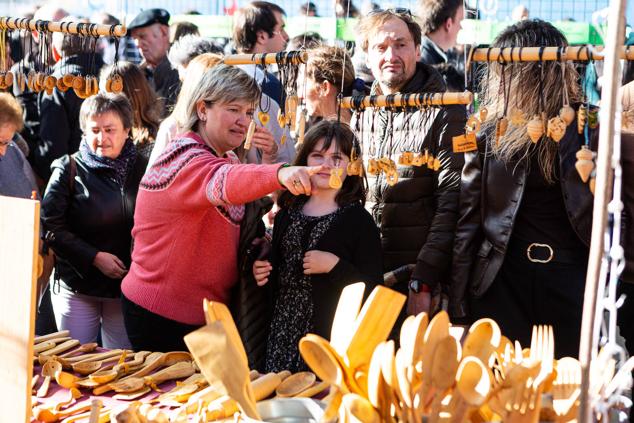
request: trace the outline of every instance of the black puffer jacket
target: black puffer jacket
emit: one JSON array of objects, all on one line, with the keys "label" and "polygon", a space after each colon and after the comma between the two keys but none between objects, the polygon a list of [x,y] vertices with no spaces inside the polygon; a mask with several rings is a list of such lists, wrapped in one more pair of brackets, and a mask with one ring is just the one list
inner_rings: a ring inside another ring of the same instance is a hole
[{"label": "black puffer jacket", "polygon": [[[440,159],[441,166],[437,172],[426,167],[398,166],[399,181],[393,186],[388,185],[383,174],[377,177],[367,175],[370,187],[367,205],[381,231],[385,273],[404,265],[417,263],[412,277],[433,286],[448,281],[455,227],[458,215],[460,176],[464,161],[463,154],[454,154],[452,150],[452,137],[465,133],[466,111],[463,106],[449,106],[425,111],[415,110],[392,112],[382,109],[374,112],[370,109],[363,112],[361,124],[353,121],[353,128],[358,128],[363,144],[365,158],[371,157],[373,145],[375,150],[374,158],[390,155],[398,163],[398,155],[403,151],[424,152],[426,148],[429,153]],[[416,74],[402,89],[402,93],[445,92],[445,84],[441,75],[430,66],[418,62]],[[379,85],[375,83],[372,94],[379,94]]]},{"label": "black puffer jacket", "polygon": [[[467,304],[469,295],[476,297],[483,295],[493,282],[503,263],[516,218],[524,192],[528,173],[527,160],[510,163],[503,162],[492,157],[487,146],[486,137],[480,137],[478,141],[478,151],[465,154],[466,161],[462,176],[460,207],[460,219],[457,226],[452,269],[452,284],[450,294],[450,314],[456,318],[465,317],[468,313]],[[582,181],[575,167],[576,153],[584,142],[583,137],[577,134],[576,120],[568,127],[564,137],[559,143],[559,179],[568,218],[574,231],[584,244],[589,245],[591,236],[593,197],[588,184]],[[553,142],[547,139],[539,142]]]},{"label": "black puffer jacket", "polygon": [[138,187],[148,162],[137,154],[135,163],[128,174],[125,185],[122,189],[113,178],[109,170],[96,170],[87,168],[79,155],[74,155],[77,170],[71,194],[70,189],[70,161],[67,155],[55,161],[52,166],[53,172],[42,202],[42,223],[45,231],[50,232],[49,244],[57,255],[56,270],[62,285],[75,292],[98,297],[116,298],[120,296],[120,280],[115,280],[107,277],[92,264],[97,252],[102,251],[116,255],[129,268],[131,261],[131,233]]}]

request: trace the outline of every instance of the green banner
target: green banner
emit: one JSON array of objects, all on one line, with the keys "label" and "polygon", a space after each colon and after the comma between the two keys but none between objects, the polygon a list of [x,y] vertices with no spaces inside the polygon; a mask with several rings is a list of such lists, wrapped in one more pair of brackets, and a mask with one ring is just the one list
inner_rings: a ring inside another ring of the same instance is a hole
[{"label": "green banner", "polygon": [[[357,19],[337,19],[330,17],[311,17],[295,16],[286,19],[286,29],[290,37],[300,35],[306,32],[316,32],[325,40],[339,39],[349,41],[354,41],[356,37],[356,31]],[[464,44],[490,44],[498,34],[513,22],[486,21],[465,19],[462,23],[462,29],[459,34],[458,42]],[[171,22],[188,21],[197,25],[202,36],[213,38],[230,38],[232,34],[232,16],[194,15],[177,15],[172,17]],[[603,45],[601,36],[593,25],[580,22],[556,21],[551,23],[564,33],[570,44],[584,44]]]}]

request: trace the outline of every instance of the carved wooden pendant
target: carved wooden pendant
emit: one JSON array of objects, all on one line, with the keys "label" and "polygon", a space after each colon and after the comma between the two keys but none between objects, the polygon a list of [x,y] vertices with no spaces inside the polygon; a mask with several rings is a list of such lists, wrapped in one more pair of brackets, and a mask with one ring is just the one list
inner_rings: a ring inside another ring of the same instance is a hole
[{"label": "carved wooden pendant", "polygon": [[551,138],[553,141],[558,142],[562,139],[565,134],[566,128],[566,123],[561,117],[557,116],[549,119],[547,127],[547,136]]},{"label": "carved wooden pendant", "polygon": [[477,115],[471,115],[467,121],[465,128],[466,131],[475,133],[479,132],[481,127],[481,123],[476,116]]},{"label": "carved wooden pendant", "polygon": [[281,108],[278,111],[277,116],[277,120],[280,127],[280,128],[284,128],[287,124],[287,120]]},{"label": "carved wooden pendant", "polygon": [[258,113],[258,118],[262,126],[266,126],[270,120],[270,116],[269,113],[261,111],[259,112]]},{"label": "carved wooden pendant", "polygon": [[361,176],[363,171],[363,164],[361,158],[357,158],[357,159],[350,161],[347,166],[347,171],[348,175],[357,176]]},{"label": "carved wooden pendant", "polygon": [[368,173],[374,175],[379,175],[381,171],[378,165],[377,159],[371,158],[368,160],[367,171]]},{"label": "carved wooden pendant", "polygon": [[387,185],[394,186],[398,181],[398,172],[395,170],[391,170],[386,173],[386,182],[389,184]]},{"label": "carved wooden pendant", "polygon": [[486,107],[481,107],[479,110],[479,118],[480,122],[484,122],[486,120],[488,113],[488,111]]},{"label": "carved wooden pendant", "polygon": [[297,136],[297,144],[300,145],[303,143],[304,139],[305,130],[307,115],[306,109],[302,109],[300,113],[299,118]]},{"label": "carved wooden pendant", "polygon": [[339,189],[341,188],[343,183],[341,177],[343,174],[343,169],[341,168],[333,168],[330,172],[329,182],[329,186],[334,189]]},{"label": "carved wooden pendant", "polygon": [[566,124],[567,125],[569,125],[574,121],[575,117],[575,112],[573,108],[569,105],[565,105],[560,109],[559,116]]},{"label": "carved wooden pendant", "polygon": [[411,164],[418,167],[422,166],[427,163],[426,162],[425,158],[422,153],[415,153],[412,158],[412,162]]},{"label": "carved wooden pendant", "polygon": [[400,154],[399,159],[399,164],[407,166],[412,165],[413,156],[414,156],[413,152],[407,151],[405,151]]},{"label": "carved wooden pendant", "polygon": [[588,180],[594,168],[594,164],[593,160],[594,154],[589,148],[589,147],[584,145],[576,154],[577,162],[576,160],[575,166],[581,178],[584,183],[588,182]]},{"label": "carved wooden pendant", "polygon": [[252,140],[254,133],[255,133],[256,125],[254,120],[251,120],[248,129],[246,137],[244,144],[244,148],[245,150],[249,150],[251,148]]},{"label": "carved wooden pendant", "polygon": [[581,106],[578,111],[577,114],[577,129],[579,134],[583,133],[587,118],[587,111],[585,107],[586,106]]},{"label": "carved wooden pendant", "polygon": [[530,138],[533,143],[537,143],[544,133],[544,126],[542,118],[538,115],[535,115],[527,124],[526,130]]},{"label": "carved wooden pendant", "polygon": [[526,123],[526,117],[524,112],[515,106],[514,108],[512,108],[509,114],[509,119],[511,124],[518,126],[522,125]]}]

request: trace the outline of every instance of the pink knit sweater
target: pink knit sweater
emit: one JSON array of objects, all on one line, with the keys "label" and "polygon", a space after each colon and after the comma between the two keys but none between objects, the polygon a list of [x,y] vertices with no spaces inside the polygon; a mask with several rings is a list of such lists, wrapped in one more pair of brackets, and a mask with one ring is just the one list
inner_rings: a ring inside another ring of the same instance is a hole
[{"label": "pink knit sweater", "polygon": [[237,254],[240,226],[244,213],[244,204],[281,188],[276,174],[281,165],[242,165],[233,153],[221,159],[194,133],[189,133],[171,143],[142,179],[136,202],[135,223],[133,230],[134,246],[131,269],[122,282],[122,291],[129,300],[154,313],[175,321],[199,326],[205,323],[202,303],[204,298],[227,303],[230,289],[238,280],[238,261]]}]

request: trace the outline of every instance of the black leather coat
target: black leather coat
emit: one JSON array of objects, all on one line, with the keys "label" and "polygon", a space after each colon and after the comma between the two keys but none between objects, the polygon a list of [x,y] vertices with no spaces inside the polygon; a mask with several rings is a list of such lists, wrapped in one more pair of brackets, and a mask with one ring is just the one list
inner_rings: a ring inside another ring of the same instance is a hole
[{"label": "black leather coat", "polygon": [[70,162],[68,154],[52,163],[52,175],[42,202],[42,223],[45,231],[50,232],[50,244],[57,256],[56,267],[61,284],[75,292],[98,297],[116,298],[120,296],[120,280],[108,278],[92,264],[97,252],[102,251],[113,254],[123,261],[128,269],[131,262],[131,233],[138,187],[148,162],[137,154],[135,164],[129,172],[124,187],[120,187],[108,170],[89,169],[78,155],[74,155],[76,163],[76,173],[72,195],[70,191]]},{"label": "black leather coat", "polygon": [[[465,164],[462,175],[460,202],[460,216],[456,230],[452,270],[452,279],[450,291],[450,313],[454,318],[465,317],[468,313],[467,304],[469,295],[480,297],[490,287],[502,265],[524,191],[528,170],[525,161],[508,164],[496,159],[489,154],[485,137],[478,139],[478,152],[465,153]],[[576,153],[583,144],[583,137],[577,134],[576,121],[567,127],[566,136],[559,142],[560,181],[567,214],[573,229],[583,243],[589,246],[591,233],[593,198],[587,183],[583,183],[575,167]],[[543,139],[538,142],[553,142]]]}]

